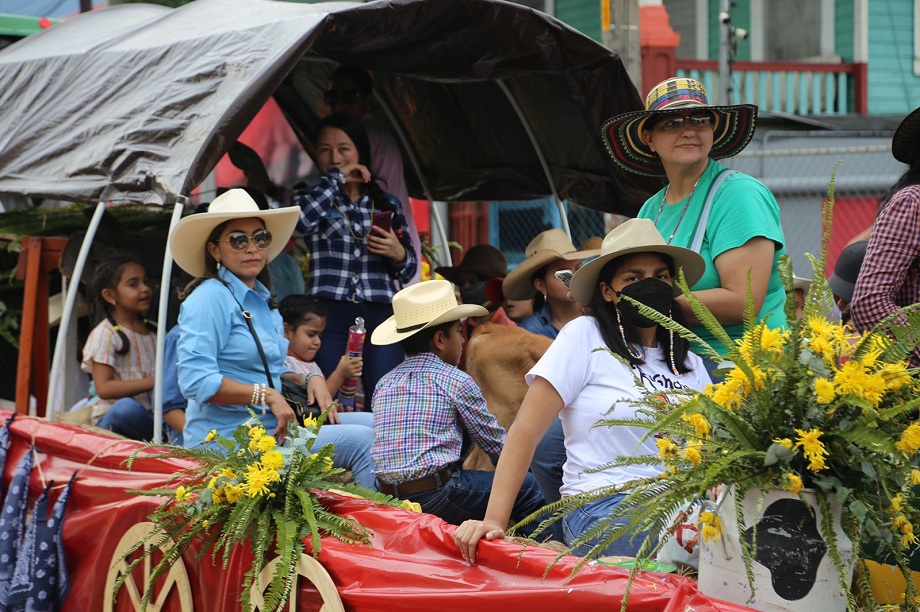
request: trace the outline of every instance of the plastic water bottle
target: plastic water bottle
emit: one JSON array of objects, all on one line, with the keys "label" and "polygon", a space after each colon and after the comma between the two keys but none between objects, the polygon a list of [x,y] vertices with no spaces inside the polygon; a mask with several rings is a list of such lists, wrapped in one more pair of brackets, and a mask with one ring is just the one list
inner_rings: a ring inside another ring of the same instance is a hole
[{"label": "plastic water bottle", "polygon": [[[357,317],[354,325],[349,328],[347,348],[347,359],[350,360],[362,357],[363,353],[363,348],[366,332],[363,317]],[[353,410],[355,405],[355,398],[358,378],[348,378],[343,381],[338,393],[338,398],[343,408]]]}]

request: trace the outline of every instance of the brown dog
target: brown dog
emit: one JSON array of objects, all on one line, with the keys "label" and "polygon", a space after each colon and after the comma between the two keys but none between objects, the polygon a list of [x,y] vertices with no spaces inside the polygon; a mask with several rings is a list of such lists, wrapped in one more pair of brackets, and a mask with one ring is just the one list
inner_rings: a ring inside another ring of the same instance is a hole
[{"label": "brown dog", "polygon": [[[520,327],[511,327],[487,323],[476,327],[467,344],[466,369],[480,388],[490,410],[504,429],[509,429],[528,389],[524,376],[542,356],[553,341],[548,337],[532,333]],[[464,462],[463,469],[491,471],[495,469],[488,456],[476,445]]]}]

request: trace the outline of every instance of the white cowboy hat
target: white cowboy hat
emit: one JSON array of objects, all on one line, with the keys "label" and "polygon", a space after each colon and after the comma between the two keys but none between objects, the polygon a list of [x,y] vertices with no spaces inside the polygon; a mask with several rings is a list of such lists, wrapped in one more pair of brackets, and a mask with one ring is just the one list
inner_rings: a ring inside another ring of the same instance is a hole
[{"label": "white cowboy hat", "polygon": [[502,285],[502,291],[507,298],[514,300],[524,300],[532,298],[536,292],[532,282],[533,275],[541,268],[559,259],[571,261],[579,261],[598,255],[599,249],[577,250],[563,230],[559,229],[551,229],[540,233],[528,244],[525,250],[526,259],[517,266],[505,279]]},{"label": "white cowboy hat", "polygon": [[[611,231],[604,239],[598,257],[582,266],[572,277],[569,288],[574,299],[583,305],[589,303],[598,285],[598,277],[605,264],[615,258],[635,253],[653,252],[665,254],[673,259],[676,270],[683,269],[688,285],[692,287],[702,276],[705,270],[705,262],[701,256],[688,249],[667,244],[651,220],[647,219],[630,219]],[[675,294],[680,292],[675,285]]]},{"label": "white cowboy hat", "polygon": [[415,284],[399,291],[394,296],[392,302],[394,315],[383,322],[374,330],[371,340],[374,345],[387,345],[396,343],[424,329],[471,316],[483,316],[489,314],[487,309],[478,305],[458,305],[452,284],[445,280],[432,280]]},{"label": "white cowboy hat", "polygon": [[300,215],[300,208],[296,206],[275,209],[261,210],[249,194],[244,189],[231,189],[220,195],[211,202],[207,212],[191,215],[180,220],[169,237],[169,248],[177,265],[194,277],[202,277],[205,273],[205,263],[206,243],[213,229],[225,221],[246,218],[259,218],[263,220],[266,228],[272,235],[272,242],[267,251],[267,260],[271,261],[283,250],[292,234]]}]

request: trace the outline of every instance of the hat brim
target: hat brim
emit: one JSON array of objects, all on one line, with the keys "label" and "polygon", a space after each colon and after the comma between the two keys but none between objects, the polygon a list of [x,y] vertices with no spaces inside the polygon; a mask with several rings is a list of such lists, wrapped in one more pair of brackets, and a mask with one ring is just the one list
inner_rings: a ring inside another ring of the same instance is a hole
[{"label": "hat brim", "polygon": [[266,210],[256,210],[251,212],[203,213],[187,216],[179,221],[170,236],[168,243],[168,247],[176,264],[185,271],[195,277],[202,277],[205,273],[205,262],[206,242],[214,228],[227,221],[239,219],[254,218],[262,218],[266,229],[272,233],[272,242],[267,251],[267,261],[271,261],[280,254],[285,247],[295,228],[301,212],[298,206]]},{"label": "hat brim", "polygon": [[[669,245],[637,246],[602,255],[582,266],[573,276],[570,282],[569,288],[573,298],[581,304],[587,305],[593,296],[599,282],[598,277],[604,265],[613,259],[632,254],[650,252],[666,254],[673,259],[676,271],[682,269],[688,286],[692,287],[702,276],[705,270],[705,262],[701,256],[690,249]],[[680,290],[675,283],[674,290],[676,295],[680,294]]]},{"label": "hat brim", "polygon": [[827,281],[834,295],[844,299],[848,302],[852,301],[853,294],[855,289],[855,282],[848,281],[842,278],[835,273],[832,274]]},{"label": "hat brim", "polygon": [[647,176],[664,177],[666,173],[658,155],[654,153],[645,141],[642,134],[646,122],[651,116],[672,114],[676,111],[694,108],[710,111],[716,116],[713,128],[713,142],[709,157],[713,159],[720,159],[734,156],[746,147],[752,138],[755,130],[757,114],[757,107],[753,105],[712,106],[695,104],[675,104],[663,109],[651,111],[635,111],[618,115],[607,120],[603,125],[601,131],[607,151],[616,163],[627,171]]},{"label": "hat brim", "polygon": [[534,287],[532,281],[533,274],[543,267],[559,259],[570,261],[579,261],[599,255],[600,249],[589,249],[562,253],[552,250],[539,251],[522,262],[506,276],[502,284],[502,291],[505,297],[512,300],[525,300],[533,298],[537,291]]},{"label": "hat brim", "polygon": [[917,108],[906,116],[901,122],[896,130],[892,139],[892,155],[898,161],[911,166],[920,156],[920,108]]},{"label": "hat brim", "polygon": [[459,320],[467,317],[488,315],[489,311],[484,307],[477,305],[462,304],[448,310],[422,326],[405,331],[398,331],[395,315],[391,316],[379,325],[373,332],[371,336],[371,342],[375,345],[388,345],[396,343],[413,335],[425,329],[445,323]]}]

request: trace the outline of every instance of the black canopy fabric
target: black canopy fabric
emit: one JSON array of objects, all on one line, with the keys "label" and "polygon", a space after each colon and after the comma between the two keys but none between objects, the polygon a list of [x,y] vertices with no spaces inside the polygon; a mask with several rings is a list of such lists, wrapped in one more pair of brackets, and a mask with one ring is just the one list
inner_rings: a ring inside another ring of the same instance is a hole
[{"label": "black canopy fabric", "polygon": [[[381,103],[376,111],[382,125],[392,125],[382,110],[391,109],[397,137],[401,131],[409,193],[438,200],[495,200],[545,197],[553,192],[570,201],[603,211],[633,214],[655,184],[621,172],[605,152],[598,126],[611,115],[642,108],[642,102],[616,54],[546,15],[515,4],[491,0],[402,0],[355,3],[298,4],[264,0],[198,0],[178,9],[138,4],[120,5],[88,13],[19,42],[0,54],[0,192],[77,201],[167,202],[199,185],[269,97],[274,95],[307,149],[318,118],[328,112],[321,97],[338,62],[369,69]],[[541,150],[554,185],[548,181],[536,149]],[[414,170],[416,164],[424,179],[427,194]]]}]

